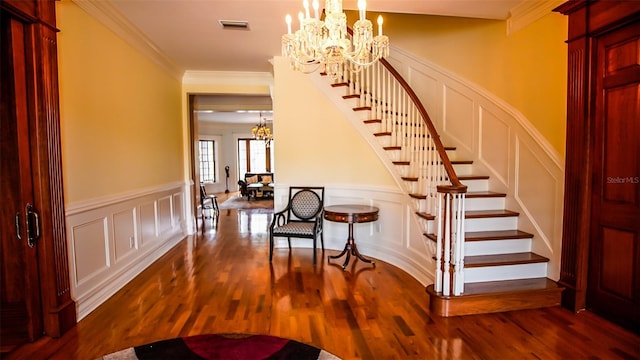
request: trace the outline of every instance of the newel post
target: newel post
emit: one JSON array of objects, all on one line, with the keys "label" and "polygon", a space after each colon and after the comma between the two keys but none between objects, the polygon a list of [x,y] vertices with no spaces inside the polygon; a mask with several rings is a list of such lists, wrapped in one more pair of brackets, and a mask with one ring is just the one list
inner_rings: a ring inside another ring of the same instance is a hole
[{"label": "newel post", "polygon": [[436,255],[436,279],[434,287],[436,292],[440,292],[445,296],[462,294],[464,287],[464,240],[465,228],[464,223],[466,186],[462,185],[458,186],[452,185],[437,185],[438,199],[437,230]]}]

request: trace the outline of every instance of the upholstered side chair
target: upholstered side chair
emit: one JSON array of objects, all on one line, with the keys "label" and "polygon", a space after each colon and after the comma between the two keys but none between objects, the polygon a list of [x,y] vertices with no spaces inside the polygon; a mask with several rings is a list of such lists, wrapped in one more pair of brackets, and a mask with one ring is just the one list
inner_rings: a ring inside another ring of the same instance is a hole
[{"label": "upholstered side chair", "polygon": [[288,203],[284,209],[275,213],[269,229],[269,261],[271,262],[273,257],[274,241],[274,237],[287,237],[289,248],[291,252],[291,238],[305,238],[313,240],[313,264],[317,264],[317,240],[320,239],[322,250],[324,253],[323,223],[324,187],[297,187],[289,187]]}]

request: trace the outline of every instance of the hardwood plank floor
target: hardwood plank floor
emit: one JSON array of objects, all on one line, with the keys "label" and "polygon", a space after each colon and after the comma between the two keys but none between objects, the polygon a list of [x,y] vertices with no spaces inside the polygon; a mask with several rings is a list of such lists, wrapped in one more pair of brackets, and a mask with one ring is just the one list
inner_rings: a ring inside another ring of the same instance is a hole
[{"label": "hardwood plank floor", "polygon": [[[45,338],[20,348],[4,359],[90,359],[128,347],[174,337],[210,333],[251,333],[276,335],[315,345],[345,359],[640,359],[640,337],[587,312],[575,314],[558,307],[554,308],[448,318],[432,317],[428,310],[428,297],[423,286],[398,268],[378,260],[375,267],[356,261],[344,273],[340,266],[321,261],[314,268],[311,249],[276,249],[272,265],[268,260],[267,228],[272,216],[271,210],[255,209],[251,210],[222,210],[217,222],[208,221],[197,236],[189,236],[59,339]],[[328,250],[324,256],[338,252]]]}]

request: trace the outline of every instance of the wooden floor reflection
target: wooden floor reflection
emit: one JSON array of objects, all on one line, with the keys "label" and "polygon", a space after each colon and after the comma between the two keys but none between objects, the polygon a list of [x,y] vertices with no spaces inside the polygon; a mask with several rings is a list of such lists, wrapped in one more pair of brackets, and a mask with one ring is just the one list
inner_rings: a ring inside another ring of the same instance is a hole
[{"label": "wooden floor reflection", "polygon": [[175,337],[209,333],[247,333],[276,335],[315,345],[345,359],[629,359],[640,358],[639,337],[587,312],[575,314],[561,308],[554,308],[452,318],[440,318],[430,315],[424,286],[397,268],[377,259],[375,268],[354,259],[345,272],[339,264],[328,264],[325,256],[339,251],[327,251],[323,260],[313,266],[311,249],[277,249],[272,263],[268,262],[268,243],[267,228],[274,212],[264,209],[222,210],[217,218],[204,220],[197,235],[188,237],[59,339],[46,338],[17,350],[7,359],[90,359],[128,347]]}]

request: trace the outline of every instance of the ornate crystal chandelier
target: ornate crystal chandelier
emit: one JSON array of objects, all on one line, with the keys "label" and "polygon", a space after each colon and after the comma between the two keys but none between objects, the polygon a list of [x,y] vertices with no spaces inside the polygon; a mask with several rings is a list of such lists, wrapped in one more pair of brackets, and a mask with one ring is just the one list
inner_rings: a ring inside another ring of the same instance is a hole
[{"label": "ornate crystal chandelier", "polygon": [[273,134],[272,136],[271,130],[266,124],[267,119],[262,117],[262,113],[260,111],[259,116],[259,121],[257,125],[253,127],[251,131],[254,139],[259,140],[264,140],[267,147],[269,147],[272,139],[273,139]]},{"label": "ornate crystal chandelier", "polygon": [[388,37],[382,34],[382,17],[378,16],[378,35],[374,36],[372,23],[365,18],[366,10],[366,0],[358,0],[359,18],[354,25],[352,40],[348,38],[346,14],[342,10],[342,0],[325,0],[325,21],[321,21],[318,13],[319,5],[318,0],[313,0],[314,17],[310,17],[309,0],[303,0],[304,14],[299,12],[300,29],[292,33],[291,26],[291,16],[287,14],[286,19],[288,31],[282,38],[282,55],[289,57],[293,69],[306,73],[310,73],[320,69],[334,79],[342,75],[343,65],[347,62],[352,71],[358,71],[389,55],[389,42]]}]

